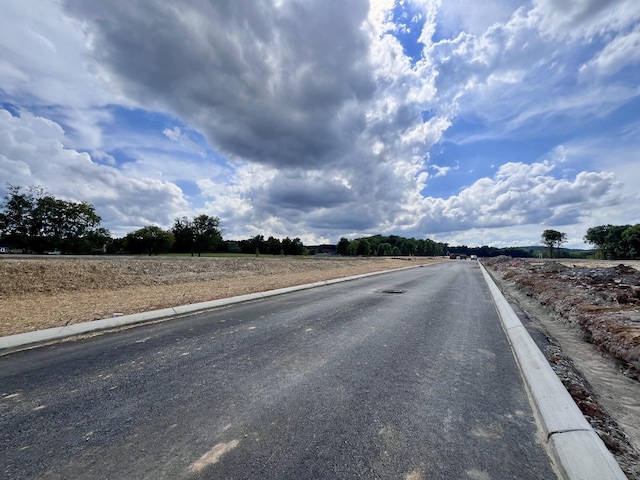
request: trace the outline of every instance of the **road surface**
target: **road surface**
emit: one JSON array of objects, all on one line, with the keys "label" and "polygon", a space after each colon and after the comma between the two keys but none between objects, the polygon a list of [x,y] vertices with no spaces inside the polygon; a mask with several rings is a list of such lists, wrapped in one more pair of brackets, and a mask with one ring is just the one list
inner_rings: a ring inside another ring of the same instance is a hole
[{"label": "road surface", "polygon": [[240,304],[202,314],[12,354],[0,358],[0,470],[5,478],[79,478],[352,479],[555,479],[521,379],[486,286],[476,262],[462,261],[431,265]]}]

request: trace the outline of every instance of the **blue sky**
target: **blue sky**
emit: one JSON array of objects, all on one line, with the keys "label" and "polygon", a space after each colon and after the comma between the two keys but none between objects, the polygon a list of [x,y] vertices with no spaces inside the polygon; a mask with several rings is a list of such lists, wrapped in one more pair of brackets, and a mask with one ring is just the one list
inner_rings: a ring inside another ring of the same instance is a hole
[{"label": "blue sky", "polygon": [[432,239],[453,244],[506,246],[539,244],[541,232],[549,227],[567,233],[569,247],[586,248],[582,240],[587,228],[601,224],[640,224],[640,4],[635,0],[495,0],[476,5],[464,0],[389,1],[265,0],[170,2],[159,0],[92,2],[77,0],[0,0],[0,197],[6,193],[6,185],[39,185],[60,198],[90,202],[115,237],[149,224],[170,227],[175,218],[203,214],[219,216],[227,238],[247,238],[255,235],[300,237],[306,245],[380,233]]}]

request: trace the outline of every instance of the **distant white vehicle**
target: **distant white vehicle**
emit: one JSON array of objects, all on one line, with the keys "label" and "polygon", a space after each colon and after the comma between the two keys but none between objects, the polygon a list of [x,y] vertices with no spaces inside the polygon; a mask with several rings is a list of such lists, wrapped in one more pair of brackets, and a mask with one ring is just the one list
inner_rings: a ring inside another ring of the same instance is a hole
[{"label": "distant white vehicle", "polygon": [[471,255],[470,258],[472,260],[477,260],[478,256],[477,258],[477,255]]}]

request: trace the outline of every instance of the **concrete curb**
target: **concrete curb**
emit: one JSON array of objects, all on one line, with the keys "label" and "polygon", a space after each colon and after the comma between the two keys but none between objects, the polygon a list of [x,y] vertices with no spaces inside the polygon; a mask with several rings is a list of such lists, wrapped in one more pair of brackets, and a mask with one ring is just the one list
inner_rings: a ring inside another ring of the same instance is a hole
[{"label": "concrete curb", "polygon": [[505,332],[542,425],[548,446],[563,477],[568,480],[627,480],[613,456],[587,421],[517,316],[484,267],[479,263],[482,273],[488,285]]},{"label": "concrete curb", "polygon": [[223,307],[243,302],[261,299],[284,294],[363,278],[393,272],[422,267],[423,265],[411,266],[357,275],[324,281],[271,290],[199,303],[185,305],[128,315],[98,320],[2,337],[0,337],[0,356],[16,351],[75,336],[160,320],[168,320],[172,318]]}]

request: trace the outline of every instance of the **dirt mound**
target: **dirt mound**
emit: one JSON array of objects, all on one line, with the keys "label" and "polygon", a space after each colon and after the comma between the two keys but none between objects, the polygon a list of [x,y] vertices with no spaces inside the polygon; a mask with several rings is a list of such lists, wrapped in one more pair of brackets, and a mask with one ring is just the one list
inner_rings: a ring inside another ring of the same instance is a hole
[{"label": "dirt mound", "polygon": [[[626,265],[605,265],[601,262],[582,263],[577,267],[574,262],[540,261],[524,261],[507,257],[483,260],[502,291],[524,312],[524,323],[559,378],[585,417],[616,459],[628,479],[640,480],[640,423],[638,419],[638,380],[637,354],[640,337],[640,322],[634,322],[640,311],[635,293],[640,276],[640,272]],[[582,339],[590,341],[606,354],[598,355],[575,335],[576,330],[582,333]],[[630,378],[618,375],[620,371]]]},{"label": "dirt mound", "polygon": [[636,379],[640,378],[640,271],[625,265],[619,265],[612,267],[600,267],[568,266],[559,262],[550,261],[534,263],[513,259],[509,257],[498,257],[483,260],[483,264],[504,279],[512,281],[522,291],[554,311],[560,317],[571,323],[579,326],[584,334],[585,340],[591,342],[620,362],[621,367],[626,375]]}]

